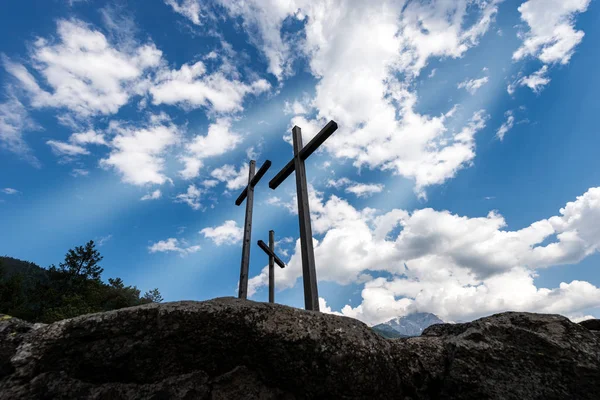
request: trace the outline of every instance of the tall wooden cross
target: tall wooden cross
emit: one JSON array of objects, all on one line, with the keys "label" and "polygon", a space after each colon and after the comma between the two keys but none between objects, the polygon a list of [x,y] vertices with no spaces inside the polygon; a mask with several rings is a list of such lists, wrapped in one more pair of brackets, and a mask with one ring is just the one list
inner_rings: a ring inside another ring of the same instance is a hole
[{"label": "tall wooden cross", "polygon": [[247,299],[247,292],[249,268],[251,234],[252,222],[253,201],[254,197],[254,188],[256,185],[264,175],[271,165],[271,161],[266,160],[255,175],[255,169],[256,161],[251,159],[249,167],[249,172],[248,185],[244,189],[236,200],[235,204],[238,206],[246,199],[246,209],[244,231],[241,264],[239,290],[238,298]]},{"label": "tall wooden cross", "polygon": [[270,229],[269,234],[269,244],[268,246],[261,240],[258,241],[258,245],[269,257],[269,303],[274,303],[274,265],[276,262],[280,268],[285,268],[285,264],[281,260],[274,252],[274,231]]},{"label": "tall wooden cross", "polygon": [[269,187],[273,189],[277,188],[292,172],[296,171],[296,188],[297,192],[300,233],[303,278],[305,301],[305,309],[319,311],[318,293],[311,225],[306,174],[304,161],[332,134],[336,131],[338,126],[335,121],[330,121],[307,145],[303,147],[301,130],[297,125],[292,128],[294,156],[287,164],[269,183]]}]

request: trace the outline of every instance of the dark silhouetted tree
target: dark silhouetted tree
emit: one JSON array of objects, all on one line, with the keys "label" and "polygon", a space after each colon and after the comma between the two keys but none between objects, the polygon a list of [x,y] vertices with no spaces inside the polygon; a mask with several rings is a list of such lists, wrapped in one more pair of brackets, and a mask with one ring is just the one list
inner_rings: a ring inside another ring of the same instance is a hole
[{"label": "dark silhouetted tree", "polygon": [[163,301],[164,300],[158,289],[159,288],[155,288],[149,291],[148,291],[141,297],[149,302],[159,303]]},{"label": "dark silhouetted tree", "polygon": [[153,302],[159,302],[163,300],[158,289],[153,289],[140,298],[140,290],[133,286],[126,286],[121,278],[108,278],[108,284],[101,280],[102,269],[98,263],[103,259],[92,240],[84,246],[77,246],[66,253],[64,262],[60,263],[58,267],[52,265],[46,270],[34,264],[8,257],[0,257],[0,264],[6,264],[4,269],[0,267],[0,313],[4,313],[33,322],[51,322],[88,313],[105,311]]}]

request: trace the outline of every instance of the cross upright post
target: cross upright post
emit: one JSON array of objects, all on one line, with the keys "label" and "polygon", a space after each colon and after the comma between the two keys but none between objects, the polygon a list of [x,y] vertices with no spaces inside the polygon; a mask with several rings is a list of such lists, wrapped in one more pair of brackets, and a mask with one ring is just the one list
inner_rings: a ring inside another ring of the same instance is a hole
[{"label": "cross upright post", "polygon": [[250,248],[252,220],[254,193],[254,188],[271,165],[271,161],[266,160],[257,173],[255,175],[255,169],[256,161],[251,159],[249,166],[249,171],[248,184],[236,200],[235,204],[238,206],[246,199],[246,208],[244,228],[244,234],[242,246],[242,253],[240,273],[239,289],[238,298],[247,299],[247,291],[249,270]]},{"label": "cross upright post", "polygon": [[302,264],[305,302],[305,309],[319,311],[317,280],[316,273],[309,205],[308,196],[308,190],[305,166],[304,161],[332,134],[337,130],[337,125],[334,121],[330,121],[307,145],[303,147],[301,130],[298,126],[294,126],[292,130],[294,153],[294,157],[269,183],[269,187],[273,189],[277,188],[292,172],[296,171],[296,188],[297,192]]},{"label": "cross upright post", "polygon": [[269,303],[274,303],[274,265],[275,263],[282,268],[285,268],[285,264],[281,260],[274,252],[274,231],[270,229],[269,234],[269,243],[268,247],[262,240],[257,241],[259,246],[269,257]]}]

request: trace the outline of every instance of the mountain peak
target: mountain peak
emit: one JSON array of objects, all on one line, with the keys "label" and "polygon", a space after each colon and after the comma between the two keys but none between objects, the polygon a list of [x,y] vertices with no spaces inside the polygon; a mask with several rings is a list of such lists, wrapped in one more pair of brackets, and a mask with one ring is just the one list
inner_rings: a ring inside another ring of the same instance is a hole
[{"label": "mountain peak", "polygon": [[435,315],[435,314],[423,312],[416,312],[403,316],[393,318],[381,324],[372,327],[377,330],[385,329],[386,330],[392,329],[402,336],[420,336],[423,330],[432,325],[443,323],[445,322]]}]

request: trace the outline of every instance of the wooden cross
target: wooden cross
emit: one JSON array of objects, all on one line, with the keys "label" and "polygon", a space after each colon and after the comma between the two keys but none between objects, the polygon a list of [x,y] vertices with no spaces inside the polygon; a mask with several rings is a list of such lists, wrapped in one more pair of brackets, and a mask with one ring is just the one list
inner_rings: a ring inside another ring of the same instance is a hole
[{"label": "wooden cross", "polygon": [[262,240],[258,240],[258,245],[269,257],[269,303],[274,303],[274,264],[277,263],[281,268],[285,268],[285,264],[281,260],[274,252],[274,231],[270,229],[269,234],[269,245],[267,246]]},{"label": "wooden cross", "polygon": [[236,200],[235,204],[238,206],[247,198],[246,203],[246,208],[243,243],[242,251],[239,292],[238,298],[247,299],[247,292],[249,268],[251,234],[254,191],[256,185],[264,175],[271,165],[271,161],[266,160],[255,175],[256,160],[250,160],[248,184],[244,189]]},{"label": "wooden cross", "polygon": [[302,262],[305,303],[305,309],[319,311],[318,293],[311,225],[306,174],[304,161],[332,134],[336,131],[338,126],[335,121],[330,121],[307,145],[303,147],[301,130],[297,125],[292,128],[294,156],[287,164],[269,183],[270,189],[276,189],[292,172],[296,171],[296,188],[297,192]]}]

